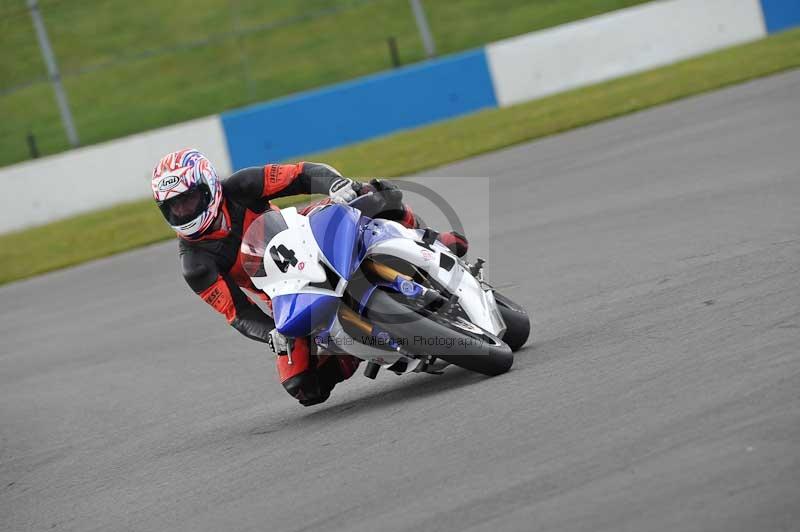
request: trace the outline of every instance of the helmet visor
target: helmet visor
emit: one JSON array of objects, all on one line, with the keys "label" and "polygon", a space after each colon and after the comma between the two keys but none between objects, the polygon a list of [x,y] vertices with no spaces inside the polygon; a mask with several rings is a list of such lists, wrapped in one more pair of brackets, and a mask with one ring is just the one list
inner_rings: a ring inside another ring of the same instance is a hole
[{"label": "helmet visor", "polygon": [[159,208],[170,225],[175,226],[183,225],[193,220],[202,214],[208,207],[210,203],[211,197],[208,187],[204,185],[195,186],[173,198],[158,203]]}]

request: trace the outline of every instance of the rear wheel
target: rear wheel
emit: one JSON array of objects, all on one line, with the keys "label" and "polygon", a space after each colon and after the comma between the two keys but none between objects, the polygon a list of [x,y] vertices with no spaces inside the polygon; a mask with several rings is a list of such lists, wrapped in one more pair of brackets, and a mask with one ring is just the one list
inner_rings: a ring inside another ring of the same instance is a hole
[{"label": "rear wheel", "polygon": [[492,376],[501,374],[509,370],[513,363],[513,355],[510,347],[506,343],[462,318],[450,318],[434,312],[420,313],[414,311],[382,290],[376,290],[372,295],[367,305],[367,318],[373,323],[391,334],[407,352],[420,356],[433,355],[447,362],[481,374]]},{"label": "rear wheel", "polygon": [[526,342],[530,335],[530,319],[525,310],[520,306],[498,292],[493,292],[499,309],[507,327],[502,339],[514,352],[518,351]]}]

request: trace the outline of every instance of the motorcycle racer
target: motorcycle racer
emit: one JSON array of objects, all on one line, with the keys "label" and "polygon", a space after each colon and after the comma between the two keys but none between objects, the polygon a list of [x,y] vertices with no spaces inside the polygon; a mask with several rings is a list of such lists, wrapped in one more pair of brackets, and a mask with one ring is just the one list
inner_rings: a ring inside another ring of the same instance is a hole
[{"label": "motorcycle racer", "polygon": [[[326,354],[307,338],[286,338],[275,329],[274,321],[252,299],[259,298],[269,306],[270,302],[266,295],[256,289],[242,267],[242,258],[239,252],[242,238],[251,223],[266,210],[276,208],[269,201],[275,198],[303,194],[325,194],[329,197],[298,211],[305,215],[319,205],[332,202],[345,203],[367,192],[382,192],[388,199],[387,210],[377,216],[395,220],[410,228],[418,227],[419,221],[410,208],[402,202],[402,193],[388,181],[372,180],[368,185],[344,177],[335,169],[325,164],[310,162],[291,164],[270,164],[238,170],[226,179],[220,179],[209,160],[196,149],[186,148],[165,155],[153,169],[151,184],[153,196],[163,216],[178,236],[178,249],[182,273],[190,288],[221,315],[240,333],[253,340],[268,343],[277,356],[277,370],[280,381],[288,393],[307,406],[324,402],[336,384],[352,376],[360,361],[352,356]],[[466,253],[469,244],[461,234],[452,232],[440,234],[440,240],[461,257]]]}]

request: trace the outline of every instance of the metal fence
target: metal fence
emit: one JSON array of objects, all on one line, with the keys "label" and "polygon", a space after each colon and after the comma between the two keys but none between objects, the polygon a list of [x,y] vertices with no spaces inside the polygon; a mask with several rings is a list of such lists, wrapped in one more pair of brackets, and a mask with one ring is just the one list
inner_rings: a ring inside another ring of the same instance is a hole
[{"label": "metal fence", "polygon": [[91,144],[350,79],[443,54],[478,46],[487,42],[648,0],[373,0],[136,0],[0,0],[0,131],[0,167],[40,153],[55,153],[78,143]]},{"label": "metal fence", "polygon": [[[0,67],[8,72],[0,78],[0,97],[10,109],[19,108],[7,102],[18,99],[28,103],[50,99],[42,89],[53,90],[63,132],[54,131],[51,108],[46,119],[37,117],[37,105],[29,106],[30,120],[20,119],[15,131],[0,131],[0,136],[14,135],[17,142],[25,137],[31,156],[37,156],[42,143],[52,152],[53,136],[65,137],[69,145],[96,141],[108,134],[93,134],[92,107],[108,107],[103,90],[114,92],[127,108],[136,107],[137,82],[127,81],[131,71],[157,76],[174,63],[197,60],[196,71],[211,70],[227,80],[219,94],[227,94],[226,101],[211,102],[208,113],[320,85],[358,75],[434,55],[436,51],[422,0],[307,0],[303,2],[241,0],[192,2],[169,6],[145,1],[128,29],[119,23],[119,9],[126,10],[124,0],[81,2],[53,0],[21,0],[17,6],[0,11],[0,20],[11,37],[6,58]],[[314,57],[314,46],[298,53],[289,46],[275,46],[270,34],[299,32],[298,47],[305,46],[303,32],[311,39],[323,33],[336,36],[337,27],[347,32],[353,49],[343,49],[341,39],[332,39],[338,54],[325,54],[325,45],[316,46],[321,53]],[[322,72],[318,78],[307,73],[296,82],[267,87],[270,77],[264,75],[282,54],[294,55],[299,63],[308,63],[308,72]],[[394,19],[382,36],[376,36],[375,27],[352,33],[355,20],[379,12]],[[364,69],[350,63],[364,46],[373,50]],[[146,17],[163,22],[152,27],[171,30],[172,35],[148,35]],[[191,117],[191,111],[143,125],[157,126]],[[180,74],[165,72],[157,83],[175,86],[163,80],[192,72],[179,64]],[[263,53],[276,55],[272,61],[260,61],[259,42],[264,41]],[[118,133],[122,134],[147,128],[135,123]],[[70,101],[75,94],[78,123],[72,116]],[[81,21],[92,18],[98,27],[88,27]],[[94,8],[90,17],[75,7]],[[198,16],[197,9],[209,8],[209,16]],[[145,89],[141,98],[153,100],[154,95]],[[193,21],[186,29],[182,21],[189,14]],[[198,73],[197,85],[209,82]],[[114,42],[115,31],[123,36],[120,43]],[[407,34],[412,24],[416,35]],[[94,101],[87,96],[96,90]],[[232,92],[231,83],[240,86]],[[128,99],[119,96],[130,91]],[[110,120],[117,114],[110,109]],[[173,21],[164,25],[164,17]]]}]

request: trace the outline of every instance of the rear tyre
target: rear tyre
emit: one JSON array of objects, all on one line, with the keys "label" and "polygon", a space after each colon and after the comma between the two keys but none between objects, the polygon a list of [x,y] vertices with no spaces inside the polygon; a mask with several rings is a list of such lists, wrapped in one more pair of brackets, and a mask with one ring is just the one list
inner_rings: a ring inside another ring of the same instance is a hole
[{"label": "rear tyre", "polygon": [[433,355],[449,363],[484,375],[493,376],[507,372],[512,366],[514,358],[510,348],[505,342],[464,320],[452,320],[436,313],[420,314],[409,308],[382,290],[375,290],[367,305],[367,318],[374,324],[388,332],[401,343],[404,350],[420,356]]},{"label": "rear tyre", "polygon": [[508,298],[497,292],[493,292],[499,309],[507,327],[502,339],[511,349],[514,352],[518,351],[526,342],[530,335],[530,320],[525,310]]}]

